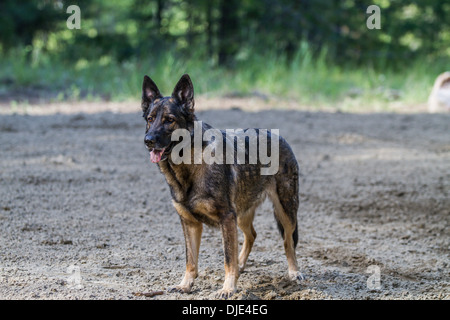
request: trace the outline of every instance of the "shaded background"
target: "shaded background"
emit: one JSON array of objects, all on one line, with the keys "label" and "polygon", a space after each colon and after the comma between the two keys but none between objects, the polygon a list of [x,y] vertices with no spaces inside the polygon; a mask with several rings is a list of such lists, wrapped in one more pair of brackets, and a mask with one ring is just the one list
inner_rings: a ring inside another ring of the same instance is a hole
[{"label": "shaded background", "polygon": [[[408,104],[424,103],[436,76],[450,67],[450,5],[449,1],[349,0],[279,0],[188,0],[151,1],[137,0],[56,1],[52,0],[29,0],[25,1],[5,0],[0,3],[0,99],[9,102],[59,101],[85,99],[119,100],[138,99],[143,74],[148,74],[164,88],[171,88],[182,73],[188,72],[193,79],[198,94],[243,96],[256,95],[294,98],[302,103],[318,105],[346,101],[359,109],[362,102],[367,105],[399,101]],[[374,4],[381,8],[381,30],[370,30],[366,27],[367,7]],[[81,8],[81,30],[69,30],[65,24],[69,16],[65,9],[74,3]]]}]

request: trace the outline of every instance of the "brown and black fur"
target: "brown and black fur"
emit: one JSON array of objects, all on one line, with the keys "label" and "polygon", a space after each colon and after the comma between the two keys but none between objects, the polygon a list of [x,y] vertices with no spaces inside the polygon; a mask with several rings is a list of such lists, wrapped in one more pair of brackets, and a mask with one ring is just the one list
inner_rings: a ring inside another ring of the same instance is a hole
[{"label": "brown and black fur", "polygon": [[[194,93],[192,83],[188,75],[183,75],[170,97],[163,97],[154,82],[148,77],[144,76],[142,104],[143,115],[147,122],[145,141],[148,150],[166,149],[158,165],[169,184],[174,206],[180,217],[186,243],[186,273],[181,283],[170,290],[188,293],[192,288],[194,281],[198,274],[198,256],[203,224],[220,228],[222,232],[225,263],[225,280],[223,289],[218,292],[218,297],[227,298],[235,292],[239,273],[243,271],[257,234],[252,225],[256,209],[268,195],[273,204],[275,219],[284,241],[285,252],[287,257],[289,274],[292,279],[302,279],[297,263],[295,249],[298,239],[297,212],[299,204],[298,195],[298,165],[292,150],[284,139],[279,136],[279,171],[274,175],[260,175],[261,164],[200,164],[183,164],[175,165],[171,160],[171,150],[176,142],[171,142],[171,133],[178,128],[184,128],[193,133],[194,123],[197,119],[194,113]],[[238,243],[237,226],[244,232],[243,247],[238,255]],[[203,123],[202,132],[212,127]],[[203,149],[210,142],[203,142]]]}]

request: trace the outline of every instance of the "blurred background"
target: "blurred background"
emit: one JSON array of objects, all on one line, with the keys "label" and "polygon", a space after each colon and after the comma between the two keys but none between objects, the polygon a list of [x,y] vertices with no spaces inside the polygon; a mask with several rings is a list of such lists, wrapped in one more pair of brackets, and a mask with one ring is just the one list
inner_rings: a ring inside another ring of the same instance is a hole
[{"label": "blurred background", "polygon": [[[425,103],[437,75],[450,68],[450,1],[352,0],[94,0],[69,1],[57,0],[1,0],[0,5],[0,100],[4,103],[22,103],[72,101],[139,100],[143,74],[149,74],[167,96],[182,73],[189,73],[193,79],[197,94],[215,97],[257,97],[294,100],[301,104],[317,107],[336,104],[345,108],[389,108],[394,103],[413,107]],[[381,29],[367,29],[366,22],[370,15],[365,12],[372,3],[381,8]],[[66,22],[72,13],[66,13],[68,5],[79,5],[81,12],[81,29],[68,29]]]}]

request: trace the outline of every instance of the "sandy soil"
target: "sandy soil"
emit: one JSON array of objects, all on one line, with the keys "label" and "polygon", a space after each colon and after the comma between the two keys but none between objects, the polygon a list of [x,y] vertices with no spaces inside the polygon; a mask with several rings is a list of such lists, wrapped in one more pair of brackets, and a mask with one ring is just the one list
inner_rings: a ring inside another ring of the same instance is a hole
[{"label": "sandy soil", "polygon": [[[205,228],[200,251],[199,276],[191,294],[166,293],[166,289],[180,281],[184,272],[184,241],[178,216],[171,205],[169,189],[143,144],[144,122],[139,111],[139,104],[72,104],[28,106],[18,110],[3,105],[0,118],[0,299],[210,299],[222,285],[224,275],[221,236],[218,230]],[[240,277],[235,299],[450,299],[450,228],[450,115],[406,114],[353,114],[283,110],[275,111],[251,111],[235,108],[239,102],[228,103],[229,110],[207,110],[199,103],[199,118],[218,128],[259,127],[280,130],[295,152],[301,167],[301,205],[298,213],[300,237],[297,252],[299,263],[306,280],[298,284],[286,280],[287,265],[280,236],[275,225],[270,202],[265,202],[257,212],[254,225],[258,235],[246,270]],[[164,294],[149,298],[135,293],[163,290]],[[376,271],[379,267],[380,287],[372,286]],[[9,114],[23,110],[29,115]]]}]

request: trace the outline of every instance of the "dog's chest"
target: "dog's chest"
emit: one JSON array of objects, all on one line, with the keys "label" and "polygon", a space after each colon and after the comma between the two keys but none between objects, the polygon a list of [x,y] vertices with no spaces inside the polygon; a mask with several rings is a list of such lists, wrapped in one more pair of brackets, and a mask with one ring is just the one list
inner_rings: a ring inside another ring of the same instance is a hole
[{"label": "dog's chest", "polygon": [[180,169],[175,169],[168,164],[168,160],[158,164],[161,171],[164,175],[167,182],[170,188],[172,197],[176,202],[187,202],[187,195],[192,183],[189,178],[188,172],[184,170]]},{"label": "dog's chest", "polygon": [[162,163],[160,166],[161,171],[165,176],[167,182],[170,188],[174,206],[181,217],[187,221],[200,222],[213,226],[218,226],[220,213],[218,207],[217,200],[211,197],[209,197],[203,192],[195,188],[195,180],[193,177],[195,173],[178,168],[174,168],[168,164]]}]

